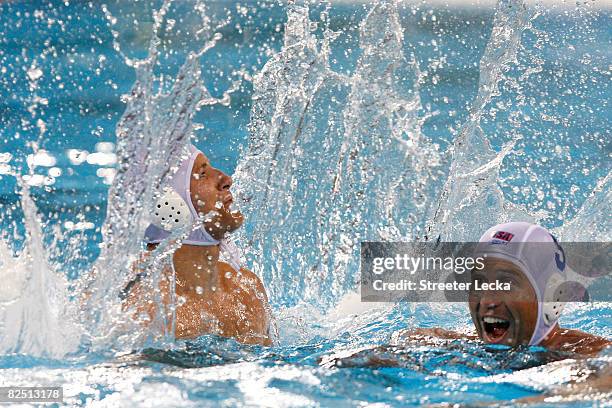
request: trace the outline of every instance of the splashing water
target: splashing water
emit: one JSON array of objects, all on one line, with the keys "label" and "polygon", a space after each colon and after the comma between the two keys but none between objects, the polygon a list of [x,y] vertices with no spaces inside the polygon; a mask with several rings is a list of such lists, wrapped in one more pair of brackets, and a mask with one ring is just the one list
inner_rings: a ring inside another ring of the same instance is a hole
[{"label": "splashing water", "polygon": [[[498,186],[499,170],[505,156],[512,152],[516,139],[507,142],[499,153],[492,149],[489,141],[480,126],[480,120],[486,106],[499,92],[499,84],[503,79],[504,72],[516,60],[522,34],[529,22],[530,17],[524,2],[501,1],[496,11],[492,33],[480,63],[480,76],[477,95],[471,107],[468,120],[463,126],[453,145],[453,157],[448,178],[443,188],[434,214],[428,226],[428,238],[433,240],[450,241],[476,241],[485,229],[493,225],[510,220],[536,222],[534,218],[504,200],[503,193]],[[468,223],[463,220],[478,221]]]},{"label": "splashing water", "polygon": [[[16,274],[15,286],[22,285],[18,296],[15,292],[18,288],[7,288],[6,298],[19,297],[5,311],[3,323],[9,325],[15,320],[24,325],[21,330],[11,331],[12,336],[3,339],[4,350],[45,355],[62,356],[80,344],[80,334],[86,337],[85,343],[94,350],[129,349],[141,345],[151,334],[136,325],[122,308],[120,293],[126,283],[134,277],[135,263],[141,261],[142,237],[151,220],[150,214],[155,197],[159,195],[165,182],[178,165],[194,130],[194,115],[202,106],[227,103],[229,96],[236,88],[236,83],[220,98],[214,98],[202,82],[199,58],[214,46],[221,36],[215,34],[197,52],[190,52],[167,93],[159,83],[153,69],[158,62],[158,31],[172,2],[167,0],[155,15],[155,22],[147,56],[144,60],[133,60],[122,54],[116,42],[115,46],[128,64],[136,70],[136,80],[129,95],[125,99],[127,106],[117,126],[117,151],[118,167],[109,194],[106,219],[101,229],[104,240],[101,253],[89,273],[84,273],[76,284],[80,321],[86,326],[84,332],[77,334],[57,322],[64,322],[66,326],[76,325],[75,313],[77,306],[69,298],[65,285],[46,264],[39,222],[35,216],[35,207],[26,190],[22,190],[22,205],[25,216],[25,226],[30,235],[19,258],[8,258],[27,278]],[[150,272],[145,280],[150,288],[155,288],[169,254],[178,243],[172,245],[168,242],[157,249],[149,262],[143,264]],[[28,302],[29,296],[35,294],[52,302]],[[159,290],[151,290],[154,302],[160,304]],[[106,16],[111,22],[115,19],[105,7]],[[165,323],[150,326],[166,328]],[[35,268],[34,260],[42,260]],[[61,308],[71,308],[70,314]],[[25,287],[19,280],[26,279]],[[62,341],[65,335],[71,341]],[[166,313],[156,313],[161,318]],[[172,341],[173,334],[167,333]]]},{"label": "splashing water", "polygon": [[24,248],[16,259],[5,242],[0,239],[0,269],[2,273],[3,286],[0,297],[0,322],[1,326],[0,349],[2,353],[20,353],[58,358],[77,350],[84,332],[74,320],[75,310],[74,306],[69,300],[68,283],[65,276],[54,269],[49,263],[43,241],[43,236],[35,204],[30,196],[27,185],[22,184],[21,201],[24,214],[24,222],[28,233]]},{"label": "splashing water", "polygon": [[[167,0],[155,15],[155,22],[148,57],[141,61],[125,60],[136,68],[137,79],[130,94],[126,99],[127,105],[124,113],[117,126],[119,169],[110,190],[106,220],[102,228],[104,243],[86,290],[92,294],[86,306],[86,319],[92,325],[89,332],[100,338],[102,347],[109,347],[109,334],[116,338],[118,334],[113,332],[118,322],[125,320],[125,314],[121,309],[120,291],[133,276],[132,267],[142,250],[142,238],[145,230],[151,221],[152,204],[171,174],[176,171],[194,130],[194,116],[202,106],[225,103],[234,88],[230,89],[219,99],[213,97],[203,83],[199,60],[202,55],[215,46],[220,37],[216,34],[197,51],[189,54],[181,67],[168,92],[164,92],[163,85],[156,89],[154,68],[158,61],[158,48],[160,44],[157,32],[172,2]],[[150,271],[147,281],[150,288],[156,288],[165,262],[172,249],[163,244],[155,253],[153,262],[147,265]],[[159,290],[151,290],[158,296],[153,299],[156,304],[160,304]],[[120,346],[133,346],[133,339]],[[150,327],[167,327],[163,324]],[[168,333],[172,341],[174,334]],[[156,316],[166,316],[164,312]]]},{"label": "splashing water", "polygon": [[235,178],[242,207],[249,216],[249,229],[252,233],[246,242],[252,245],[256,271],[272,283],[270,290],[274,298],[282,302],[304,300],[330,304],[356,283],[352,271],[357,268],[358,242],[370,239],[398,239],[411,236],[417,231],[427,209],[427,194],[439,156],[435,148],[421,132],[420,101],[418,90],[419,70],[414,58],[407,59],[404,55],[397,5],[393,2],[381,2],[373,7],[359,27],[361,54],[351,77],[332,71],[328,62],[330,47],[337,35],[327,28],[320,42],[312,32],[307,6],[290,6],[283,47],[254,79],[254,103],[251,113],[249,145],[237,169]]},{"label": "splashing water", "polygon": [[577,213],[575,217],[560,227],[556,233],[560,237],[567,241],[604,242],[608,240],[610,231],[612,230],[612,222],[607,214],[612,214],[612,173],[608,173],[605,177],[598,182],[595,188]]}]

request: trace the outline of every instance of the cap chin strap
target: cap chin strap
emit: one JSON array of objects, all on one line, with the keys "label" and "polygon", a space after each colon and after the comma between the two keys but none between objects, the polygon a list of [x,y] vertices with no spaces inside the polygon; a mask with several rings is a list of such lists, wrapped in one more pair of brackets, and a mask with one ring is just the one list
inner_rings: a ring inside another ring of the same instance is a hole
[{"label": "cap chin strap", "polygon": [[[564,301],[566,294],[564,294],[563,285],[565,282],[563,276],[558,273],[552,274],[547,282],[544,298],[538,308],[538,318],[534,332],[528,345],[537,345],[543,341],[552,331],[556,325],[560,316],[562,310],[565,304]],[[543,324],[547,328],[543,331],[540,329]]]},{"label": "cap chin strap", "polygon": [[548,325],[552,325],[557,322],[558,319],[564,306],[565,295],[562,284],[566,282],[560,274],[554,273],[549,279],[547,283],[547,288],[545,292],[543,305],[542,307],[543,321]]},{"label": "cap chin strap", "polygon": [[[165,239],[173,232],[182,231],[192,227],[197,214],[195,209],[192,204],[187,202],[171,187],[165,187],[161,195],[155,203],[152,214],[153,219],[151,224],[159,231],[156,238],[148,241],[151,243],[158,243]],[[221,242],[214,238],[202,226],[194,230],[182,241],[184,244],[200,246],[210,246],[217,245]]]},{"label": "cap chin strap", "polygon": [[[190,227],[192,222],[190,207],[180,195],[170,187],[166,187],[160,197],[155,204],[152,216],[153,220],[152,224],[170,234]],[[239,271],[244,261],[242,252],[234,243],[227,239],[220,240],[215,239],[202,227],[192,232],[187,238],[183,240],[183,244],[201,246],[205,246],[220,245],[222,260],[228,263],[237,271]],[[164,239],[159,239],[150,243],[159,243]]]}]

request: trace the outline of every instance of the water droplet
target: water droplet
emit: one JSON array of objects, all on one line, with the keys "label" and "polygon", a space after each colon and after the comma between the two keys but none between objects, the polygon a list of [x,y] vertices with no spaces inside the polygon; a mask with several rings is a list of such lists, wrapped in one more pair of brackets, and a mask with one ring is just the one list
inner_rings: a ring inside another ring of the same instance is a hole
[{"label": "water droplet", "polygon": [[42,77],[43,76],[43,72],[40,68],[33,66],[27,71],[27,74],[30,80],[32,81],[36,81]]}]

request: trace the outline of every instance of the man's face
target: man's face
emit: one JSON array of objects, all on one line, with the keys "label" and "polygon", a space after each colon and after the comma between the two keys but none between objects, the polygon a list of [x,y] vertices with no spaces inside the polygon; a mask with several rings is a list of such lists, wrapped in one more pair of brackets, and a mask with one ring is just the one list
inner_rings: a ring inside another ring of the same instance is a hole
[{"label": "man's face", "polygon": [[204,224],[205,228],[214,239],[222,239],[226,232],[230,232],[241,226],[244,220],[243,216],[238,210],[230,211],[230,206],[233,202],[233,198],[230,189],[232,183],[232,179],[221,171],[213,167],[208,160],[203,154],[199,154],[194,163],[191,176],[190,185],[191,199],[194,207],[200,216],[204,216]]},{"label": "man's face", "polygon": [[[486,343],[501,344],[512,346],[528,343],[534,331],[537,319],[537,300],[535,292],[530,282],[520,269],[510,262],[492,259],[486,259],[484,268],[480,271],[472,270],[472,284],[469,299],[469,306],[472,318],[480,338]],[[497,280],[502,283],[506,282],[510,283],[510,291],[478,291],[474,290],[476,279],[481,287],[483,282],[491,283]]]}]

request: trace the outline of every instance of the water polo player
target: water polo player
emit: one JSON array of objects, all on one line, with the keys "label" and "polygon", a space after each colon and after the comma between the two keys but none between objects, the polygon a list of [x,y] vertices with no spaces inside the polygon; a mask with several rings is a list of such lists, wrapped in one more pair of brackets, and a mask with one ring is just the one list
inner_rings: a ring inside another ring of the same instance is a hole
[{"label": "water polo player", "polygon": [[[211,165],[205,155],[194,146],[190,144],[187,155],[172,178],[162,197],[156,202],[153,215],[154,221],[146,230],[145,237],[149,250],[153,249],[179,227],[196,225],[173,255],[170,267],[174,268],[176,301],[176,317],[175,334],[177,338],[192,338],[205,334],[216,334],[227,337],[232,337],[244,343],[269,345],[271,341],[269,335],[271,319],[265,290],[259,278],[249,270],[240,267],[230,244],[224,240],[226,234],[240,228],[244,219],[240,211],[232,211],[231,178]],[[144,312],[151,315],[155,309],[145,299],[141,282],[143,271],[138,278],[128,284],[124,291],[125,308],[135,308],[138,317]],[[168,288],[172,287],[169,279],[160,283],[163,301],[170,299]],[[165,277],[172,276],[171,271],[166,270]],[[220,260],[220,256],[227,259],[227,263]]]},{"label": "water polo player", "polygon": [[[524,222],[512,222],[494,226],[484,233],[476,248],[476,255],[485,257],[484,268],[472,271],[472,281],[487,282],[510,282],[511,291],[471,291],[469,297],[469,308],[479,338],[486,343],[512,346],[523,345],[539,345],[552,350],[569,351],[586,355],[597,353],[611,343],[607,339],[576,330],[559,328],[558,320],[565,300],[571,299],[571,295],[562,291],[569,288],[566,284],[566,260],[562,249],[550,233],[542,227]],[[461,334],[441,329],[417,329],[406,332],[401,336],[415,339],[430,336],[445,338],[462,338]]]}]

